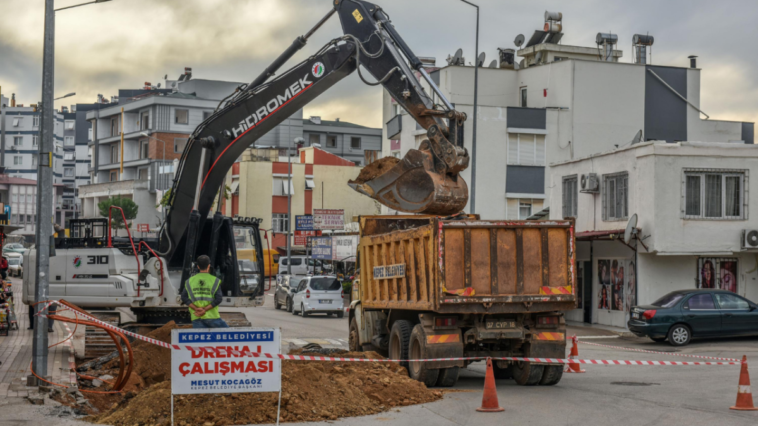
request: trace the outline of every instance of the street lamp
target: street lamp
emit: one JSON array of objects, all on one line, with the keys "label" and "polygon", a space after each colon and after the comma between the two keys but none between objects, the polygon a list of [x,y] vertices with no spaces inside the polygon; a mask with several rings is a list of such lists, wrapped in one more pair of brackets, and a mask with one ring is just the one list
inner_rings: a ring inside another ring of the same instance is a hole
[{"label": "street lamp", "polygon": [[[291,194],[293,187],[292,188],[291,165],[291,157],[290,153],[292,141],[288,140],[288,147],[287,151],[288,163],[288,182],[287,186],[288,204],[288,208],[287,237],[286,243],[287,253],[287,274],[291,276],[291,240],[290,231],[292,222],[291,207]],[[293,140],[297,145],[306,142],[302,137],[298,137]]]},{"label": "street lamp", "polygon": [[[53,172],[54,132],[54,43],[55,15],[54,0],[45,0],[42,84],[42,96],[40,120],[41,137],[38,153],[39,157],[37,179],[36,254],[36,279],[35,302],[39,303],[49,298],[49,259],[52,240],[53,206]],[[37,376],[44,377],[48,375],[47,368],[48,345],[47,320],[40,316],[34,316],[34,330],[32,367]],[[112,0],[96,0],[91,2],[65,7],[57,10],[63,10],[95,3],[102,3]],[[30,382],[39,384],[35,377],[31,376]]]},{"label": "street lamp", "polygon": [[60,97],[54,99],[54,100],[58,100],[74,96],[77,94],[74,92],[72,92]]},{"label": "street lamp", "polygon": [[463,2],[476,8],[476,27],[475,60],[474,102],[472,142],[472,161],[471,184],[471,214],[475,213],[476,176],[477,146],[476,135],[477,137],[477,117],[478,95],[478,79],[479,57],[478,47],[479,35],[479,6],[472,3],[466,0],[460,0]]}]

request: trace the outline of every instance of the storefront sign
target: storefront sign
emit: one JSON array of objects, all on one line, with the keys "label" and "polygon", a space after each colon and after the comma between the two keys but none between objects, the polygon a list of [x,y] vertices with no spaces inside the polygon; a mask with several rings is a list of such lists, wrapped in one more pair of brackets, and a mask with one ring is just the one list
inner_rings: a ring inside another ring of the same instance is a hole
[{"label": "storefront sign", "polygon": [[149,224],[137,224],[136,228],[137,232],[150,232],[149,229]]},{"label": "storefront sign", "polygon": [[378,266],[373,268],[373,275],[374,279],[384,279],[401,278],[405,277],[406,264],[395,264],[397,265]]},{"label": "storefront sign", "polygon": [[357,235],[349,235],[345,236],[332,236],[332,259],[339,261],[345,260],[350,261],[356,261],[355,257],[357,254],[357,250],[359,238]]},{"label": "storefront sign", "polygon": [[342,230],[344,227],[344,210],[340,209],[313,209],[313,228],[323,230]]},{"label": "storefront sign", "polygon": [[327,260],[332,260],[332,237],[316,237],[311,239],[312,243],[312,256],[314,259]]},{"label": "storefront sign", "polygon": [[296,221],[296,231],[309,231],[313,230],[313,215],[295,215]]},{"label": "storefront sign", "polygon": [[[233,350],[261,353],[280,354],[280,330],[272,328],[250,328],[227,329],[172,329],[172,344],[181,346],[182,350],[172,350],[171,372],[172,394],[235,393],[260,392],[279,392],[281,385],[281,359],[256,358],[232,354]],[[216,351],[200,349],[202,347],[214,347]],[[198,349],[184,350],[188,347]]]}]

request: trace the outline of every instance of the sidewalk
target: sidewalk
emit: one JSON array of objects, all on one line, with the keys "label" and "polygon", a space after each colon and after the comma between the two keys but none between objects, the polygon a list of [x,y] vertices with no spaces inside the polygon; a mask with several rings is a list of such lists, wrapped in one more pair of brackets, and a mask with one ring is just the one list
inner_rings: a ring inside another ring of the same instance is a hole
[{"label": "sidewalk", "polygon": [[[21,302],[22,285],[19,279],[13,279],[13,289],[16,301],[16,313],[19,329],[10,331],[8,336],[0,336],[0,387],[0,399],[28,396],[30,392],[36,392],[36,387],[26,387],[26,379],[30,373],[30,363],[32,359],[33,331],[28,329],[28,307]],[[53,382],[76,387],[75,375],[70,367],[74,360],[73,350],[66,342],[49,349],[48,364],[48,376],[52,377]],[[68,335],[63,324],[55,321],[55,332],[48,333],[49,345],[57,343]]]},{"label": "sidewalk", "polygon": [[576,335],[580,338],[584,336],[607,336],[630,337],[635,337],[628,329],[598,324],[591,324],[573,321],[566,321],[567,329],[567,336],[570,337]]}]

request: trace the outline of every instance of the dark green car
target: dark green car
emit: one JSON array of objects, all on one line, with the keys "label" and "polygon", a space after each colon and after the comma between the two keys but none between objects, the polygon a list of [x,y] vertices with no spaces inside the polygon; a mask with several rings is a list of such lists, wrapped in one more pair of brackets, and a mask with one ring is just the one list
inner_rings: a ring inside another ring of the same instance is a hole
[{"label": "dark green car", "polygon": [[680,346],[688,344],[692,338],[713,337],[726,337],[752,335],[758,335],[758,305],[732,292],[724,290],[704,289],[700,290],[683,290],[671,292],[649,305],[634,306],[631,311],[631,317],[627,324],[630,331],[641,337],[648,337],[657,342],[668,340],[671,345]]}]

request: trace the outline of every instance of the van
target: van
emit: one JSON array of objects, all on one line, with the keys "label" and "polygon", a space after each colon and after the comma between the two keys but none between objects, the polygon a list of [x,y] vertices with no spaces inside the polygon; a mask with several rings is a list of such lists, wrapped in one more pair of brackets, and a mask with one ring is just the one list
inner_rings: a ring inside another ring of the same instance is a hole
[{"label": "van", "polygon": [[[302,255],[292,255],[291,258],[292,262],[291,269],[291,275],[306,275],[309,273],[321,274],[326,270],[331,270],[331,265],[325,265],[321,260],[309,258],[308,256]],[[282,255],[279,260],[279,270],[281,274],[287,274],[287,268],[288,264],[286,255]]]}]

